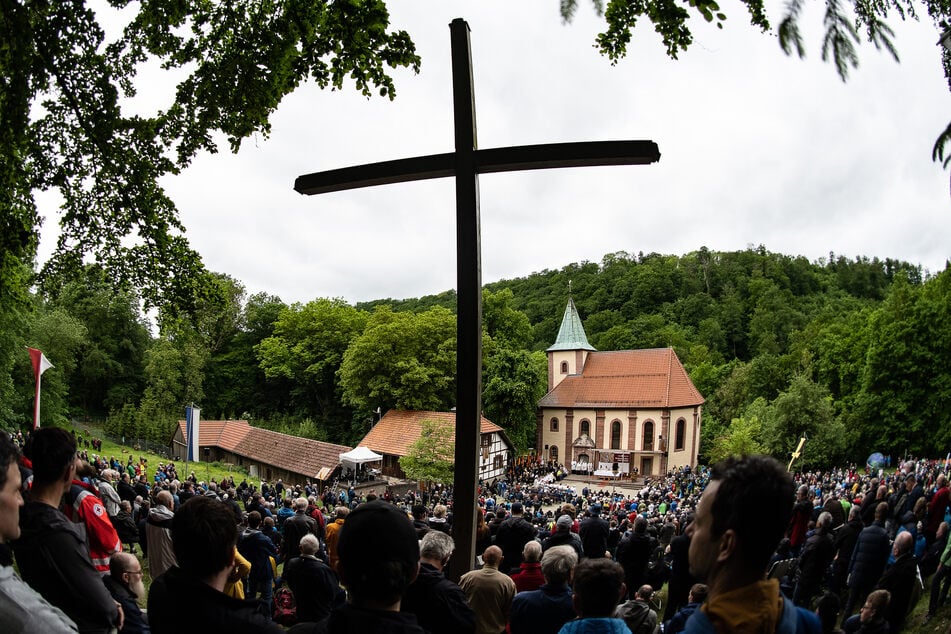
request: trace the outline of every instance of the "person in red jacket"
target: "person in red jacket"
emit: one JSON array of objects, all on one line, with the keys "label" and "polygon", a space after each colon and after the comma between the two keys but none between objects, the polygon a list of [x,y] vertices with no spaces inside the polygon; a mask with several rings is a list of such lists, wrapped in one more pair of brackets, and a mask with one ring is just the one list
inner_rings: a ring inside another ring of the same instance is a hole
[{"label": "person in red jacket", "polygon": [[545,579],[541,569],[542,545],[536,540],[531,540],[525,544],[522,551],[523,559],[519,571],[511,575],[512,579],[515,583],[517,592],[535,590],[541,587],[545,583]]},{"label": "person in red jacket", "polygon": [[94,486],[82,480],[95,474],[93,467],[87,463],[77,459],[76,475],[65,498],[64,513],[72,522],[84,524],[87,536],[90,556],[93,564],[100,573],[110,572],[110,559],[113,554],[122,551],[122,543]]}]

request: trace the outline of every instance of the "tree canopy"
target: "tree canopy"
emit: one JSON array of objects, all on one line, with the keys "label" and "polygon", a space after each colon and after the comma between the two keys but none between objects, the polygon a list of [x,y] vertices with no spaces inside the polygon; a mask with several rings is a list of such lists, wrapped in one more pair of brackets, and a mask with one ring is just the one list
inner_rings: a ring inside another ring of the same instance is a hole
[{"label": "tree canopy", "polygon": [[[147,304],[186,312],[207,292],[201,257],[188,244],[174,204],[160,184],[160,178],[186,168],[199,152],[216,152],[222,137],[234,152],[249,135],[270,133],[269,118],[285,96],[307,81],[340,90],[350,83],[364,95],[396,96],[388,69],[405,66],[418,70],[419,59],[407,32],[389,30],[389,15],[383,0],[354,2],[237,0],[232,2],[101,2],[28,2],[13,0],[0,6],[4,37],[0,45],[0,76],[4,77],[0,105],[0,306],[22,301],[36,251],[40,221],[33,196],[35,190],[55,190],[62,196],[60,234],[54,255],[39,274],[48,285],[77,273],[84,257],[92,257],[121,285],[140,289]],[[147,67],[168,72],[177,84],[173,95],[146,115],[133,111],[128,100],[136,95],[137,72]]]}]

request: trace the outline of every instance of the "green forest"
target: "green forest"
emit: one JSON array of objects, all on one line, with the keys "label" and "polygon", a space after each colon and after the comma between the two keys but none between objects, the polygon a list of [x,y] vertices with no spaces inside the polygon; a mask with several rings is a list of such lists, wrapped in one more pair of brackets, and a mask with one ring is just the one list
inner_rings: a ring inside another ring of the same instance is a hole
[{"label": "green forest", "polygon": [[[504,427],[521,451],[534,445],[536,403],[546,390],[547,363],[544,351],[554,340],[570,293],[580,312],[590,343],[599,350],[673,347],[705,399],[701,456],[709,461],[730,453],[761,450],[786,461],[802,436],[807,436],[801,468],[864,461],[871,451],[943,458],[951,442],[951,270],[930,274],[906,262],[834,255],[815,261],[756,248],[733,252],[697,251],[683,255],[611,253],[598,262],[583,262],[486,285],[483,292],[483,405],[485,416]],[[69,282],[33,293],[28,302],[3,312],[0,327],[0,426],[27,429],[32,421],[34,382],[26,347],[40,348],[55,367],[42,375],[42,425],[66,425],[75,420],[101,421],[115,435],[167,443],[187,403],[200,405],[203,419],[244,418],[261,427],[353,446],[368,430],[378,414],[392,408],[446,410],[455,406],[455,292],[408,299],[382,299],[353,305],[332,297],[288,305],[267,293],[248,295],[241,282],[223,274],[209,274],[208,292],[188,314],[160,310],[149,323],[136,293],[117,291],[101,268],[91,264]]]}]

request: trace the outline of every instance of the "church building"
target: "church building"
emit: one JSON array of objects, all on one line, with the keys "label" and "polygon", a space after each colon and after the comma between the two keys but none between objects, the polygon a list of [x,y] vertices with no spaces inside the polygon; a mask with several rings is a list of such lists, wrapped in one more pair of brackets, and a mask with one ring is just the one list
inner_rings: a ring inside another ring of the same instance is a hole
[{"label": "church building", "polygon": [[686,465],[697,466],[703,399],[672,348],[614,351],[598,351],[589,344],[574,302],[569,299],[556,341],[548,350],[548,392],[539,402],[537,429],[537,452],[543,459],[562,463],[569,469],[603,476],[628,475],[660,475]]}]

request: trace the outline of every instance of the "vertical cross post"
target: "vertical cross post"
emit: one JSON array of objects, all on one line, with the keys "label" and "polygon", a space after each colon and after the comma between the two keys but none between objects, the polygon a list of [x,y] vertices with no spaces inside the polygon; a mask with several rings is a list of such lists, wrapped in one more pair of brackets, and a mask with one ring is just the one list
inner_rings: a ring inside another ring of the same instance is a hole
[{"label": "vertical cross post", "polygon": [[455,429],[455,460],[453,506],[455,553],[450,561],[449,576],[456,580],[471,569],[474,560],[478,461],[477,457],[481,425],[481,264],[479,192],[476,159],[477,142],[469,26],[463,19],[457,18],[450,23],[451,36],[455,145],[457,268],[457,395]]}]

